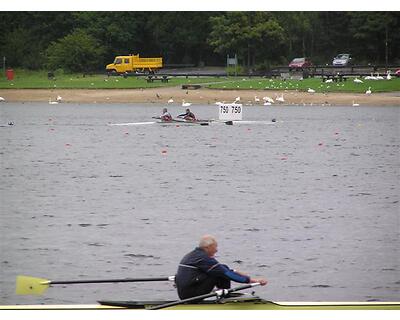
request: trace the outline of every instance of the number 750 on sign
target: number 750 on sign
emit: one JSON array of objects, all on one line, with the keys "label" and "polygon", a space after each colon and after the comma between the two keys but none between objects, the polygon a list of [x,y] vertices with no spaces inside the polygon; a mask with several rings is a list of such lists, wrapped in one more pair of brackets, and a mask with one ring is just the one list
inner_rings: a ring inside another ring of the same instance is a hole
[{"label": "number 750 on sign", "polygon": [[219,107],[219,119],[222,120],[242,120],[243,107],[241,104],[237,104],[233,103],[235,104],[220,104]]}]

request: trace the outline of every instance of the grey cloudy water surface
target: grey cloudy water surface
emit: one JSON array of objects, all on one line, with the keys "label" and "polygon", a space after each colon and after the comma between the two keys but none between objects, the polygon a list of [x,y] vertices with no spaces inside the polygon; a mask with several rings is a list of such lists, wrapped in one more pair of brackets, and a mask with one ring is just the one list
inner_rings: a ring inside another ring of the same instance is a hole
[{"label": "grey cloudy water surface", "polygon": [[[87,284],[51,287],[43,296],[15,296],[15,277],[20,274],[57,280],[100,279],[134,277],[155,277],[173,275],[182,256],[195,247],[199,237],[206,233],[214,234],[219,240],[218,260],[234,268],[269,280],[269,285],[255,290],[263,298],[279,301],[398,301],[400,284],[399,249],[399,137],[400,107],[245,107],[244,120],[279,120],[274,124],[189,126],[146,125],[125,127],[110,127],[107,123],[148,121],[161,112],[162,105],[94,104],[26,104],[7,103],[0,106],[2,125],[12,120],[16,125],[0,127],[1,143],[0,304],[91,303],[101,299],[177,299],[172,283]],[[217,106],[193,106],[192,110],[201,118],[217,118]],[[182,106],[169,106],[171,114],[182,113]]]}]

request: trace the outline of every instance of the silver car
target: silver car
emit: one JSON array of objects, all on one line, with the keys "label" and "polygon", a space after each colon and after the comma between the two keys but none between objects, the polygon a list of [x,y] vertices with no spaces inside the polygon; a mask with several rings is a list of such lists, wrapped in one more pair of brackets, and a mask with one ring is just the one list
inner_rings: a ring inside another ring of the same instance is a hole
[{"label": "silver car", "polygon": [[352,64],[352,58],[350,54],[338,54],[333,60],[332,65],[335,66],[347,66]]}]

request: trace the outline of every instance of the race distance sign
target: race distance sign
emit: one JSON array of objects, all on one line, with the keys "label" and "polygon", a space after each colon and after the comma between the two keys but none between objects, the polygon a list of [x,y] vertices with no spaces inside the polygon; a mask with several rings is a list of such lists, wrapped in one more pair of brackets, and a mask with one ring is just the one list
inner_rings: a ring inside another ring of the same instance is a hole
[{"label": "race distance sign", "polygon": [[232,104],[221,104],[223,103],[219,104],[219,120],[229,121],[232,120],[242,120],[243,108],[242,104],[230,103]]}]

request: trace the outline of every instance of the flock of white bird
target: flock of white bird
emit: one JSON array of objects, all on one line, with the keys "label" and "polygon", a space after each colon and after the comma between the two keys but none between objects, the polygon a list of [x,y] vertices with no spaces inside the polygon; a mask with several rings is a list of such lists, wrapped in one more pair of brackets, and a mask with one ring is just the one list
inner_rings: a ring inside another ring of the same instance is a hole
[{"label": "flock of white bird", "polygon": [[[271,105],[276,102],[281,103],[285,102],[283,92],[280,96],[276,95],[275,100],[269,96],[262,97],[263,103],[266,106]],[[386,73],[386,77],[380,76],[378,72],[375,76],[372,72],[370,76],[364,76],[364,80],[391,80],[392,78],[390,70]],[[63,99],[59,94],[54,101],[49,98],[49,104],[53,105],[61,103]],[[266,86],[265,89],[283,89],[281,83],[275,87],[272,83],[271,87]],[[193,104],[182,99],[182,107],[189,107]],[[365,82],[357,77],[352,82],[357,83],[361,84]],[[260,103],[261,99],[257,96],[254,96],[254,103]],[[364,94],[371,95],[372,93],[371,87],[369,87]],[[241,99],[240,97],[236,97],[232,103],[240,103]],[[313,94],[317,91],[311,88],[308,88],[307,92]],[[166,102],[169,104],[175,103],[172,97]],[[332,83],[334,79],[327,79],[324,83]],[[224,101],[222,102],[218,101],[214,104],[218,105],[223,104],[226,102]],[[0,97],[0,102],[6,102],[5,98]],[[353,101],[352,106],[359,106],[359,104]],[[274,80],[270,79],[271,83]],[[288,86],[284,88],[289,89]],[[298,87],[298,84],[295,85]],[[261,82],[258,83],[261,84]],[[344,84],[341,85],[344,86]],[[319,86],[322,87],[322,85]],[[326,87],[329,88],[329,86]]]}]

